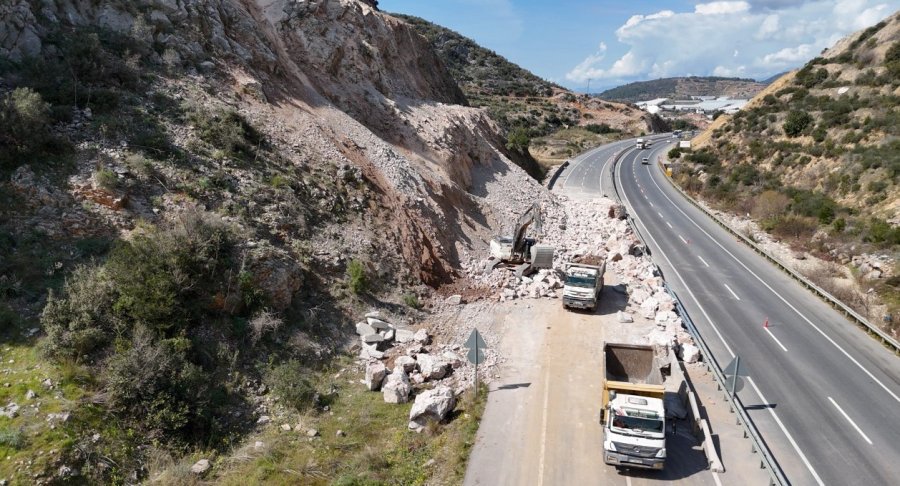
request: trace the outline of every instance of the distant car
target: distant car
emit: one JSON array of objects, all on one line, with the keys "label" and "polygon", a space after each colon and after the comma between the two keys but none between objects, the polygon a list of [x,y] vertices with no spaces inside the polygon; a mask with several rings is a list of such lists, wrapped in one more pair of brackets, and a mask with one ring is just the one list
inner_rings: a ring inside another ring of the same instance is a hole
[{"label": "distant car", "polygon": [[649,157],[643,157],[642,160],[642,164],[649,164]]}]

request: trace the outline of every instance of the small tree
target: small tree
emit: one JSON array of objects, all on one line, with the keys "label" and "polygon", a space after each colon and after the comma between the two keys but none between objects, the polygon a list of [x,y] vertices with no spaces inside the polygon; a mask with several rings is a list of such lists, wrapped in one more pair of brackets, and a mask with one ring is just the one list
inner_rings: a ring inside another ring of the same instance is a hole
[{"label": "small tree", "polygon": [[347,273],[349,286],[351,291],[356,294],[360,294],[365,292],[368,284],[364,265],[358,260],[354,259],[348,264]]},{"label": "small tree", "polygon": [[522,154],[526,153],[530,144],[530,138],[527,131],[524,127],[517,127],[511,130],[507,138],[506,149],[513,150]]},{"label": "small tree", "polygon": [[807,113],[802,111],[794,110],[789,113],[783,125],[783,129],[786,135],[790,137],[794,137],[798,135],[813,121],[812,116]]}]

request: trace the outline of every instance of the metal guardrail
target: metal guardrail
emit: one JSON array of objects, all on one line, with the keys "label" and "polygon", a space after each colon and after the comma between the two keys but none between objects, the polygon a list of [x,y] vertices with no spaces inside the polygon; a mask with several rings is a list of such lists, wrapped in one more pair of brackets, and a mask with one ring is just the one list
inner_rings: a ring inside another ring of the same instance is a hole
[{"label": "metal guardrail", "polygon": [[566,160],[561,164],[553,170],[555,171],[550,178],[547,184],[547,189],[552,190],[554,186],[558,179],[565,170],[570,164],[570,160]]},{"label": "metal guardrail", "polygon": [[[726,400],[733,400],[732,409],[738,416],[738,424],[742,426],[745,438],[749,438],[752,443],[752,451],[761,454],[761,467],[768,471],[772,485],[789,485],[790,483],[777,461],[772,454],[752,420],[747,414],[740,397],[736,394],[732,397],[725,391]],[[720,389],[727,390],[726,379],[724,374],[704,340],[681,303],[677,295],[668,285],[664,284],[666,289],[674,299],[678,313],[694,340],[699,346],[708,370],[712,372]]]},{"label": "metal guardrail", "polygon": [[757,245],[745,235],[732,228],[680,188],[670,177],[665,177],[671,185],[690,202],[727,231],[738,238],[756,252],[772,262],[805,287],[815,293],[824,301],[841,312],[847,317],[853,320],[870,335],[880,340],[883,345],[892,349],[895,354],[900,354],[900,343],[895,339],[871,323],[864,317],[829,293],[783,262],[765,251]]},{"label": "metal guardrail", "polygon": [[[739,397],[735,394],[731,407],[738,416],[738,424],[742,426],[745,438],[749,438],[752,443],[752,451],[760,453],[761,459],[761,467],[768,471],[771,485],[785,486],[790,484],[779,464],[772,454],[752,420],[747,414],[743,404]],[[727,390],[725,376],[708,346],[691,319],[676,293],[664,282],[665,289],[673,298],[679,315],[695,342],[699,347],[708,370],[712,372],[720,390]],[[649,248],[644,237],[630,216],[627,220],[629,225],[649,254]],[[615,156],[612,167],[613,173],[613,184],[616,199],[621,202],[616,184],[615,171],[618,160],[628,149],[624,149]],[[659,266],[655,264],[657,273],[662,277],[663,273]],[[726,400],[732,400],[731,396],[726,392]]]}]

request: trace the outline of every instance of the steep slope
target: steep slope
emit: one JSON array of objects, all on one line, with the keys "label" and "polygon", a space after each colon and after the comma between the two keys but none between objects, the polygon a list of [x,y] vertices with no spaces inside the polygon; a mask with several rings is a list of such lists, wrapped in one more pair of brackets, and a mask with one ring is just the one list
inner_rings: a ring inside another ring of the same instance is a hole
[{"label": "steep slope", "polygon": [[[494,120],[504,129],[514,156],[516,151],[524,155],[531,139],[537,139],[530,152],[542,160],[564,159],[587,148],[627,135],[636,135],[650,130],[642,112],[629,106],[575,93],[542,79],[494,52],[451,30],[417,17],[397,14],[391,14],[406,21],[429,41],[459,84],[471,104],[478,107],[486,107]],[[575,126],[583,129],[570,130]]]},{"label": "steep slope", "polygon": [[[895,14],[876,25],[845,38],[800,69],[776,80],[733,117],[724,117],[694,141],[699,150],[687,156],[689,170],[680,177],[683,185],[726,208],[753,215],[766,230],[826,259],[856,266],[863,291],[871,287],[883,294],[890,315],[900,309],[897,297],[896,258],[900,249],[900,156],[898,110],[900,82],[900,14]],[[869,298],[839,290],[857,308],[869,307]],[[864,253],[882,254],[880,262],[870,264]]]},{"label": "steep slope", "polygon": [[461,260],[485,251],[486,239],[542,196],[541,188],[507,157],[503,133],[485,111],[465,106],[466,98],[428,43],[405,23],[356,0],[149,0],[104,2],[17,0],[0,3],[0,334],[7,387],[0,387],[0,454],[0,478],[15,483],[70,481],[99,483],[143,481],[155,461],[197,450],[224,452],[266,420],[292,417],[312,406],[323,412],[335,393],[314,380],[354,332],[352,316],[373,305],[388,306],[412,320],[417,298],[456,278]]},{"label": "steep slope", "polygon": [[733,98],[750,98],[757,94],[767,84],[749,79],[713,77],[675,77],[655,80],[635,82],[607,90],[599,94],[601,98],[623,102],[632,102],[645,101],[660,98],[673,98],[682,99],[692,95],[701,96],[727,96]]}]

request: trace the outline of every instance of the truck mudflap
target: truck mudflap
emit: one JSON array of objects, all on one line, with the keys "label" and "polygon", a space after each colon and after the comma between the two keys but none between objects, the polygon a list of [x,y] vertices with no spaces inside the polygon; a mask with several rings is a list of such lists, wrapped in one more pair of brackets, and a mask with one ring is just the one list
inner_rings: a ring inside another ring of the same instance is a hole
[{"label": "truck mudflap", "polygon": [[604,451],[604,462],[609,465],[624,467],[631,467],[647,469],[660,470],[664,469],[665,458],[648,458],[638,457],[620,453],[608,451]]}]

